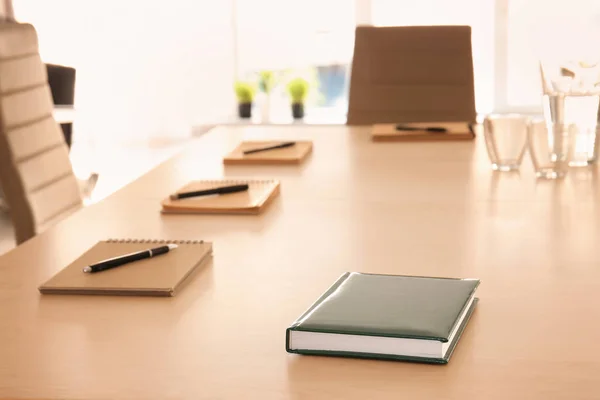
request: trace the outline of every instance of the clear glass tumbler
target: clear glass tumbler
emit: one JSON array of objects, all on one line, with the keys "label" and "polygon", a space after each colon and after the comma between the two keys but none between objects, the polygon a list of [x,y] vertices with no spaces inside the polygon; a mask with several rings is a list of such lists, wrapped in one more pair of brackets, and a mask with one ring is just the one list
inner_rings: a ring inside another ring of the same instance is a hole
[{"label": "clear glass tumbler", "polygon": [[555,134],[548,126],[546,121],[540,119],[531,121],[528,126],[528,148],[536,174],[536,177],[544,179],[557,179],[565,176],[569,168],[569,163],[572,159],[576,135],[576,129],[572,128],[559,134]]},{"label": "clear glass tumbler", "polygon": [[484,133],[486,146],[490,160],[492,165],[492,169],[500,171],[510,171],[519,169],[526,148],[527,140],[528,117],[517,114],[493,114],[485,117],[484,122]]}]

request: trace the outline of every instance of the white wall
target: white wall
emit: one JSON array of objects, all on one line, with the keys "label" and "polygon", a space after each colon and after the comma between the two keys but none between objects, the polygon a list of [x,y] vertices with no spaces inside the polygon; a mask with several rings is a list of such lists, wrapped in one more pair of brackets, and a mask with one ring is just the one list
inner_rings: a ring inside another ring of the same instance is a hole
[{"label": "white wall", "polygon": [[102,0],[14,0],[16,20],[32,23],[38,31],[42,56],[45,61],[77,67],[76,101],[77,113],[74,141],[93,139],[96,143],[117,140],[126,141],[165,136],[173,137],[189,135],[191,126],[201,122],[231,115],[235,105],[232,88],[234,75],[232,14],[231,1],[197,0]]}]

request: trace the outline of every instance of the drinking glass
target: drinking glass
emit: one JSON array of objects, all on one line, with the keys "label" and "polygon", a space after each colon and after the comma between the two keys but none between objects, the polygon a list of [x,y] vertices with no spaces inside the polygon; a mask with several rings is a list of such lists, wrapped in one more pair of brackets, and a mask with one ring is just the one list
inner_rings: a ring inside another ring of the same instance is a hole
[{"label": "drinking glass", "polygon": [[537,177],[544,179],[557,179],[565,176],[569,167],[569,163],[573,157],[573,153],[576,131],[574,127],[566,131],[562,131],[560,135],[556,135],[554,130],[548,129],[548,125],[546,121],[540,119],[531,121],[528,126],[528,148]]},{"label": "drinking glass", "polygon": [[[576,23],[567,23],[568,28],[556,30],[538,38],[536,48],[539,55],[543,94],[544,116],[546,120],[550,137],[565,137],[575,133],[573,155],[569,166],[585,166],[596,162],[598,155],[598,135],[600,131],[600,53],[599,49],[600,25],[594,10],[600,10],[596,0],[585,5],[575,2],[563,11],[572,12],[579,17]],[[559,27],[569,19],[563,15],[556,15],[556,21],[560,23]]]},{"label": "drinking glass", "polygon": [[598,155],[598,135],[600,131],[600,59],[586,60],[580,59],[568,60],[561,61],[551,60],[542,61],[541,66],[543,93],[544,116],[547,122],[549,136],[559,137],[567,135],[574,130],[575,134],[574,151],[570,166],[586,166],[596,162]]},{"label": "drinking glass", "polygon": [[504,171],[509,171],[516,170],[520,167],[526,147],[527,137],[528,117],[517,114],[492,114],[485,117],[484,122],[484,133],[486,146],[493,170]]}]

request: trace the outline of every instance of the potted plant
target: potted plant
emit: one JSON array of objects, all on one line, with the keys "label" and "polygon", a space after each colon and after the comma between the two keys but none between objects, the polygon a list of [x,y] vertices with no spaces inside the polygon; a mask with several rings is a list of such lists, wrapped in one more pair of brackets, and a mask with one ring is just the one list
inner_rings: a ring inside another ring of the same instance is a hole
[{"label": "potted plant", "polygon": [[238,113],[240,118],[251,118],[252,105],[255,93],[255,87],[251,84],[247,82],[240,82],[235,83],[235,91],[238,102]]},{"label": "potted plant", "polygon": [[304,103],[308,94],[309,88],[309,82],[302,78],[295,78],[290,81],[287,86],[287,89],[291,99],[292,114],[294,119],[300,119],[304,117]]},{"label": "potted plant", "polygon": [[269,70],[259,71],[259,77],[258,81],[259,87],[261,91],[267,94],[270,94],[271,90],[272,90],[275,83],[275,77],[273,72]]}]

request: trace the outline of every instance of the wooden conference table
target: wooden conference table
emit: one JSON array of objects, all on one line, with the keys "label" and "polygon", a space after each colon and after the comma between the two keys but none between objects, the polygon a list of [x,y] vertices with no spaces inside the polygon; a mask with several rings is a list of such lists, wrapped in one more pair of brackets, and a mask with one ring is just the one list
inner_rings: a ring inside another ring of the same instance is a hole
[{"label": "wooden conference table", "polygon": [[[598,351],[600,299],[600,202],[596,169],[577,171],[561,182],[536,182],[527,157],[519,174],[495,174],[491,172],[481,137],[469,143],[371,143],[366,128],[339,127],[218,127],[181,155],[168,161],[99,204],[91,206],[0,258],[0,398],[73,399],[422,399],[600,399],[600,356]],[[448,366],[294,355],[284,352],[285,328],[345,271],[481,278],[480,302]],[[152,298],[40,295],[36,287],[102,238],[202,239],[214,241],[214,258],[175,298]],[[191,179],[227,177],[272,177],[282,180],[282,194],[262,216],[208,216],[160,215],[159,201]],[[304,165],[297,167],[223,167],[220,158],[241,140],[252,138],[314,139],[314,152]]]}]

